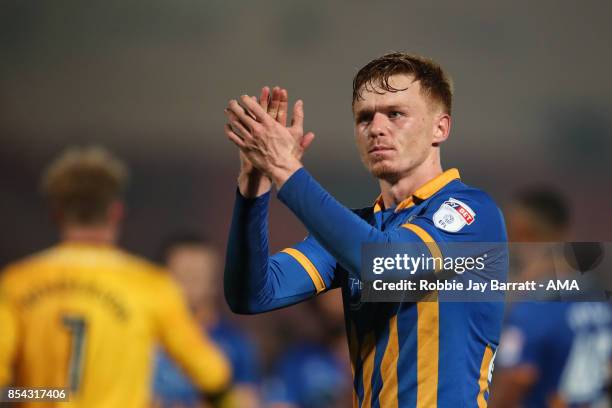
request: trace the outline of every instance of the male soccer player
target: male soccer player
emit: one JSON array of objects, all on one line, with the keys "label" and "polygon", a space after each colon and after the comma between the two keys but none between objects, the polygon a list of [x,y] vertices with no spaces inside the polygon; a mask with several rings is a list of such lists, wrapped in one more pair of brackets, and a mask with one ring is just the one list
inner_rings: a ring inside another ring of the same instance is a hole
[{"label": "male soccer player", "polygon": [[[229,398],[237,408],[254,408],[259,406],[257,353],[255,346],[243,332],[225,317],[220,307],[220,259],[218,251],[210,242],[193,232],[185,232],[173,236],[165,242],[162,252],[163,261],[169,272],[183,290],[189,306],[201,328],[223,351],[231,363],[233,375],[232,385],[228,391]],[[157,357],[153,384],[156,398],[162,406],[170,408],[178,405],[185,408],[198,406],[199,394],[197,389],[168,356],[166,353],[160,352]]]},{"label": "male soccer player", "polygon": [[[392,53],[373,60],[356,73],[353,88],[353,109],[356,141],[363,163],[380,184],[381,194],[372,207],[354,211],[345,208],[320,186],[303,167],[300,158],[315,135],[303,132],[303,109],[301,100],[295,104],[292,125],[287,128],[275,121],[247,95],[230,102],[226,112],[228,118],[225,133],[239,148],[243,157],[226,259],[225,290],[228,303],[237,313],[257,313],[293,304],[335,287],[342,289],[354,378],[354,405],[362,407],[428,407],[483,406],[487,404],[490,369],[497,345],[504,304],[489,302],[455,303],[438,302],[437,293],[432,291],[423,302],[383,303],[361,303],[360,250],[363,243],[426,243],[433,257],[441,257],[440,243],[490,242],[505,243],[506,235],[501,213],[488,195],[462,183],[457,169],[441,170],[440,147],[450,132],[452,95],[449,79],[440,66],[428,59],[403,53]],[[271,183],[278,189],[278,197],[307,227],[309,235],[305,240],[272,256],[268,255],[267,214]],[[486,271],[480,279],[506,279],[507,257],[505,250],[487,259]],[[423,276],[419,272],[410,278]]]},{"label": "male soccer player", "polygon": [[[53,162],[44,175],[43,187],[60,230],[62,243],[9,266],[0,277],[0,386],[13,385],[21,387],[61,387],[69,389],[69,403],[46,403],[50,407],[148,407],[154,344],[160,341],[176,361],[182,366],[199,389],[209,395],[221,395],[229,382],[231,370],[224,356],[211,341],[203,337],[189,313],[179,289],[165,271],[142,259],[120,250],[116,245],[124,212],[121,195],[126,179],[126,170],[123,164],[105,149],[94,148],[70,149]],[[41,404],[33,401],[24,405],[35,407]]]},{"label": "male soccer player", "polygon": [[[497,372],[493,386],[491,406],[497,408],[582,407],[586,408],[607,407],[611,403],[605,392],[611,381],[609,364],[612,360],[612,306],[605,302],[569,301],[549,301],[545,302],[520,302],[512,305],[506,319],[497,360]],[[509,238],[514,242],[562,242],[567,239],[570,218],[568,205],[563,197],[554,190],[539,187],[518,192],[507,210]],[[528,265],[521,278],[525,280],[538,280],[551,276],[549,259],[534,251],[527,254],[524,264]]]}]

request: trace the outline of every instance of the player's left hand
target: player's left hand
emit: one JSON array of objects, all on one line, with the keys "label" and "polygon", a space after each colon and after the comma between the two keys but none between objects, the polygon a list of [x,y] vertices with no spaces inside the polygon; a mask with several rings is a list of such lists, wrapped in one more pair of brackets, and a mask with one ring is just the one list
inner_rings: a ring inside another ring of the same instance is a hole
[{"label": "player's left hand", "polygon": [[295,103],[291,127],[286,127],[274,119],[251,97],[244,95],[240,99],[240,104],[235,100],[231,100],[226,110],[229,122],[225,127],[225,134],[233,143],[237,145],[252,164],[272,180],[279,189],[295,171],[302,167],[301,156],[314,137],[311,132],[304,135],[303,128],[303,103],[300,99]]}]

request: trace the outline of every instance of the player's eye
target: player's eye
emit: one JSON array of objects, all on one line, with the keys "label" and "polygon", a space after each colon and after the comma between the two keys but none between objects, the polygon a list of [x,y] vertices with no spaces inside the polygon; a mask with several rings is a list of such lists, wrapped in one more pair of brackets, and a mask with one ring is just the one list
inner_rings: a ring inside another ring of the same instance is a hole
[{"label": "player's eye", "polygon": [[357,117],[357,123],[360,124],[367,125],[372,119],[372,115],[367,113],[363,114],[362,114]]},{"label": "player's eye", "polygon": [[388,117],[391,119],[395,119],[399,118],[403,116],[403,113],[398,111],[391,111],[390,113],[389,111]]}]

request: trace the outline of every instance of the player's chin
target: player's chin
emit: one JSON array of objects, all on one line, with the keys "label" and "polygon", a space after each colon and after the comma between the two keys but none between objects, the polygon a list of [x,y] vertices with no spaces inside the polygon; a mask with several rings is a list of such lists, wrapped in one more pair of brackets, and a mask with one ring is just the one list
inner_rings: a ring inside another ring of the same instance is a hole
[{"label": "player's chin", "polygon": [[387,178],[392,175],[396,174],[397,172],[396,168],[392,164],[385,160],[381,160],[370,164],[369,166],[370,172],[374,177],[379,178]]}]

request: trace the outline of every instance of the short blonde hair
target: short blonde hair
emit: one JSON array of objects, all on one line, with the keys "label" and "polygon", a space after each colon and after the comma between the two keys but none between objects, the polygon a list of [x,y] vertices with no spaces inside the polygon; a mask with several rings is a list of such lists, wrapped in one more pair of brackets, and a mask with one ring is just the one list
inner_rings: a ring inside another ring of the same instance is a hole
[{"label": "short blonde hair", "polygon": [[127,184],[128,172],[126,166],[107,149],[98,146],[82,147],[72,147],[67,149],[51,163],[43,174],[41,186],[43,193],[49,201],[52,210],[60,212],[64,221],[82,224],[93,224],[104,221],[108,208],[113,201],[118,200]]},{"label": "short blonde hair", "polygon": [[439,103],[442,107],[444,112],[450,115],[452,110],[453,88],[451,79],[439,64],[430,59],[418,55],[399,52],[393,52],[372,60],[358,71],[353,80],[353,107],[357,100],[362,99],[362,93],[364,89],[374,90],[378,88],[386,92],[395,92],[404,90],[393,88],[388,81],[392,75],[404,74],[412,75],[416,81],[420,81],[422,91],[434,102]]}]

